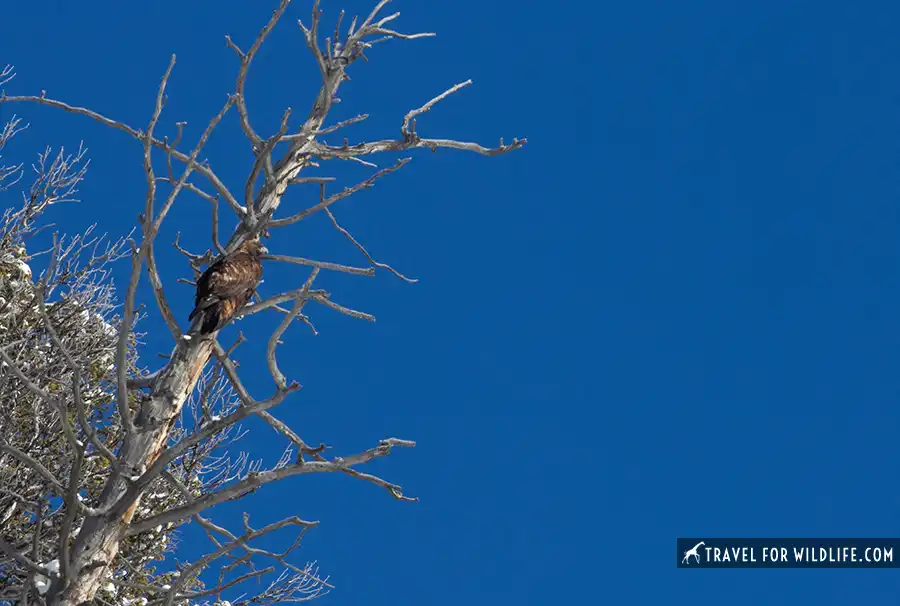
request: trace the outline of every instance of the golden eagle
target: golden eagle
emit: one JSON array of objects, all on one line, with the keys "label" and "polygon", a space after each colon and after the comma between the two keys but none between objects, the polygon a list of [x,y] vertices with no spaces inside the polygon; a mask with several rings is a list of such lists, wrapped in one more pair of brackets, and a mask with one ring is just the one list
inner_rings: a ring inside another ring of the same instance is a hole
[{"label": "golden eagle", "polygon": [[230,321],[234,316],[250,299],[262,277],[263,271],[260,256],[267,254],[268,250],[256,239],[248,241],[207,268],[198,281],[195,299],[195,307],[188,318],[192,320],[199,315],[199,333],[205,335],[218,331]]}]

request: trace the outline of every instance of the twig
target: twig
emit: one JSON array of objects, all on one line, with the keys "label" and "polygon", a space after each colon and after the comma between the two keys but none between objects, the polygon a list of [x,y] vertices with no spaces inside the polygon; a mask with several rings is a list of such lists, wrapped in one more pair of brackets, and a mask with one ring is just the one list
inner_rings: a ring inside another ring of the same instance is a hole
[{"label": "twig", "polygon": [[176,342],[181,338],[182,334],[177,321],[167,300],[156,263],[155,256],[152,243],[148,244],[147,265],[148,277],[157,302],[158,307],[169,330]]},{"label": "twig", "polygon": [[204,255],[199,255],[192,253],[181,247],[179,242],[180,238],[180,232],[177,232],[173,245],[176,249],[188,258],[192,265],[192,266],[207,263],[210,261],[210,254],[208,250]]},{"label": "twig", "polygon": [[[298,289],[270,297],[255,304],[246,306],[237,312],[235,317],[238,318],[258,313],[267,309],[275,307],[280,304],[288,301],[295,300],[302,295],[303,287]],[[284,313],[289,313],[286,309]]]},{"label": "twig", "polygon": [[198,165],[196,163],[196,159],[208,140],[212,133],[235,102],[235,96],[231,95],[217,115],[210,120],[189,157],[181,177],[174,185],[167,199],[155,220],[153,222],[153,232],[154,236],[158,232],[163,221],[178,195],[185,185],[189,177]]},{"label": "twig", "polygon": [[410,283],[417,283],[419,279],[412,279],[408,278],[393,268],[389,265],[375,261],[365,248],[354,238],[350,232],[341,226],[339,224],[334,216],[328,208],[325,208],[324,211],[327,215],[336,229],[346,236],[364,255],[373,266],[385,269],[389,271],[399,278]]},{"label": "twig", "polygon": [[332,126],[317,131],[315,136],[320,136],[332,133],[344,127],[366,120],[369,116],[369,114],[362,114],[340,122]]},{"label": "twig", "polygon": [[292,216],[282,219],[272,219],[267,223],[267,227],[274,228],[283,227],[294,224],[307,217],[363,189],[370,188],[377,179],[387,174],[397,171],[410,161],[412,158],[401,158],[394,166],[383,169],[375,173],[367,179],[350,188],[346,188],[341,192],[332,195],[325,199],[324,196],[324,189],[322,189],[319,203]]},{"label": "twig", "polygon": [[270,188],[274,186],[274,178],[273,169],[271,165],[271,154],[277,144],[287,131],[288,123],[291,114],[291,110],[289,107],[283,114],[279,131],[265,142],[261,142],[254,148],[256,152],[256,158],[245,186],[245,201],[247,208],[251,211],[255,211],[254,204],[253,188],[260,170],[263,169],[265,174],[265,187]]},{"label": "twig", "polygon": [[[189,182],[184,182],[183,188],[192,192],[211,202],[217,201],[217,197],[210,194],[204,191],[195,185]],[[174,185],[177,181],[173,178],[161,177],[157,177],[157,181],[166,182]]]},{"label": "twig", "polygon": [[308,45],[315,58],[321,74],[323,78],[323,84],[322,93],[320,97],[324,102],[325,110],[330,107],[331,99],[329,88],[329,70],[322,52],[318,45],[317,35],[321,14],[319,8],[320,0],[314,0],[312,11],[311,27],[307,28],[303,25],[302,21],[298,20],[298,24],[304,33]]},{"label": "twig", "polygon": [[422,106],[407,113],[404,117],[401,129],[402,134],[406,137],[415,133],[415,118],[420,115],[430,111],[433,106],[450,95],[473,83],[471,79],[452,87],[429,101]]},{"label": "twig", "polygon": [[326,295],[319,293],[312,293],[310,296],[311,299],[319,303],[346,315],[356,318],[366,320],[374,323],[377,319],[372,315],[345,307],[330,300]]},{"label": "twig", "polygon": [[[315,523],[307,522],[296,517],[291,517],[255,531],[249,531],[240,537],[232,537],[230,542],[220,546],[217,550],[200,558],[200,559],[184,568],[176,581],[167,594],[165,604],[171,606],[176,598],[183,599],[190,597],[200,597],[211,594],[203,591],[196,595],[189,594],[181,595],[180,590],[188,580],[196,576],[212,562],[239,547],[247,548],[247,543],[290,525],[300,526],[304,528],[314,526]],[[199,522],[209,524],[209,522],[198,517]]]},{"label": "twig", "polygon": [[313,283],[319,272],[319,268],[315,267],[300,291],[296,299],[291,313],[285,317],[269,338],[267,349],[267,361],[269,370],[276,384],[280,390],[286,389],[287,385],[286,379],[279,369],[277,363],[275,352],[276,347],[282,335],[293,320],[301,311],[306,302],[308,293]]},{"label": "twig", "polygon": [[15,76],[14,66],[7,64],[0,72],[0,86],[5,84],[12,80]]},{"label": "twig", "polygon": [[268,260],[288,263],[313,267],[321,269],[358,275],[370,276],[374,276],[374,270],[371,268],[361,268],[349,266],[328,262],[315,261],[303,258],[281,255],[270,255],[261,256],[261,260]]},{"label": "twig", "polygon": [[[245,54],[233,43],[230,37],[226,36],[227,44],[241,57],[241,64],[238,74],[236,85],[237,106],[243,131],[255,149],[262,144],[262,139],[256,133],[251,126],[244,93],[247,75],[252,61],[265,39],[275,26],[283,14],[291,0],[281,0],[280,5],[273,13],[271,18],[258,35],[250,49]],[[248,200],[248,209],[251,207]]]}]

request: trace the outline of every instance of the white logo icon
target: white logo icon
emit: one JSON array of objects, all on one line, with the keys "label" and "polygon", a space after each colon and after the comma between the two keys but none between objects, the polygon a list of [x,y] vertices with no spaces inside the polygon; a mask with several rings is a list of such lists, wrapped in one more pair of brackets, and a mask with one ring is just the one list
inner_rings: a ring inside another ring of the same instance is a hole
[{"label": "white logo icon", "polygon": [[705,542],[701,541],[692,548],[684,552],[684,556],[682,560],[682,564],[689,564],[692,556],[696,559],[696,563],[699,563],[700,561],[698,550],[699,547],[705,545]]}]

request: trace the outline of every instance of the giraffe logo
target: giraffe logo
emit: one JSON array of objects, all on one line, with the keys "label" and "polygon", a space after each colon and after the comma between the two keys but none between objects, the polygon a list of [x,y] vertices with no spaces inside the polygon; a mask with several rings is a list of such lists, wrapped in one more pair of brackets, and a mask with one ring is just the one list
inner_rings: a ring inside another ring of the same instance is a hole
[{"label": "giraffe logo", "polygon": [[696,563],[699,564],[700,560],[698,549],[706,543],[701,541],[692,548],[684,552],[684,556],[682,560],[682,564],[690,564],[690,558],[694,556]]}]

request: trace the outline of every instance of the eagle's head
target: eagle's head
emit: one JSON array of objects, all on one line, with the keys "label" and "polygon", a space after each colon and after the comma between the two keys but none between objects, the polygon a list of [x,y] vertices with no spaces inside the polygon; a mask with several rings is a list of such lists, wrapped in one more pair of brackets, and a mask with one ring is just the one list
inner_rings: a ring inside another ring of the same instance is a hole
[{"label": "eagle's head", "polygon": [[268,249],[257,239],[253,239],[245,242],[240,248],[252,255],[257,256],[268,254]]}]

